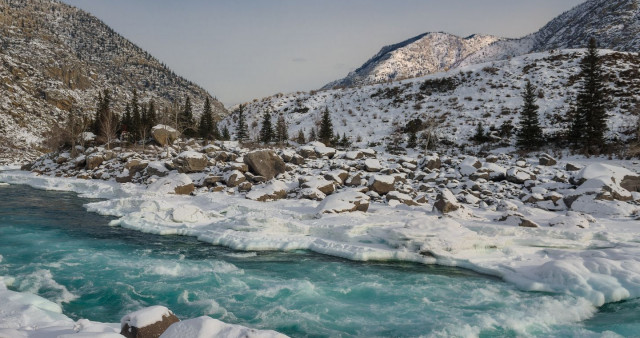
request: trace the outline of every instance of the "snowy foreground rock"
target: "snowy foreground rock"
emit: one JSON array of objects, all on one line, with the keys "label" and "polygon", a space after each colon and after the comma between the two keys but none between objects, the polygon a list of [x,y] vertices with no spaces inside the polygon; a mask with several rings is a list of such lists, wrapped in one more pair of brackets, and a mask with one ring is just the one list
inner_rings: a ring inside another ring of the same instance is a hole
[{"label": "snowy foreground rock", "polygon": [[[462,267],[501,278],[524,290],[569,294],[595,306],[640,296],[640,200],[638,162],[574,157],[567,161],[546,155],[527,157],[498,154],[483,156],[433,154],[410,156],[398,156],[361,149],[345,152],[317,144],[266,152],[262,158],[285,162],[284,170],[267,179],[246,156],[251,152],[234,142],[220,142],[206,145],[191,141],[164,148],[150,146],[144,154],[115,149],[114,156],[89,170],[80,156],[76,160],[65,154],[50,154],[30,165],[32,172],[0,171],[0,181],[12,184],[28,184],[37,188],[74,191],[82,196],[104,199],[86,204],[87,210],[117,217],[111,224],[150,233],[194,236],[202,241],[239,250],[307,250],[354,260],[397,260]],[[202,171],[181,174],[174,165],[174,159],[186,156],[184,152],[195,152],[194,157],[206,157],[208,164]],[[119,183],[115,180],[123,171],[134,172],[129,183]],[[104,158],[107,150],[96,148],[85,151],[84,158],[96,153]]]}]

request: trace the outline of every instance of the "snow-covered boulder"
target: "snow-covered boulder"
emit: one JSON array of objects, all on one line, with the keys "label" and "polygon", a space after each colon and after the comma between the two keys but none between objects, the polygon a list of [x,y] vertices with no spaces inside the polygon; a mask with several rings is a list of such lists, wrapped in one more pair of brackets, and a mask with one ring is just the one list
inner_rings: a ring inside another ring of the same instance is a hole
[{"label": "snow-covered boulder", "polygon": [[151,129],[151,134],[155,141],[162,146],[167,146],[165,145],[172,144],[179,136],[179,132],[173,128],[165,125],[160,124],[155,126]]},{"label": "snow-covered boulder", "polygon": [[86,156],[86,169],[89,170],[93,170],[95,169],[103,163],[104,159],[103,155],[99,153],[96,153]]},{"label": "snow-covered boulder", "polygon": [[249,167],[250,171],[255,174],[264,177],[269,181],[279,174],[286,172],[286,167],[285,163],[281,157],[271,150],[258,150],[246,154],[243,159],[245,164]]},{"label": "snow-covered boulder", "polygon": [[364,167],[367,172],[378,172],[382,169],[382,165],[380,163],[377,159],[366,159],[364,162]]},{"label": "snow-covered boulder", "polygon": [[518,167],[513,167],[506,171],[506,180],[510,182],[518,184],[522,184],[529,180],[535,180],[536,176],[532,173],[522,168]]},{"label": "snow-covered boulder", "polygon": [[470,156],[463,160],[459,166],[459,171],[461,175],[465,176],[469,176],[475,173],[482,166],[480,161],[475,157]]},{"label": "snow-covered boulder", "polygon": [[208,165],[208,161],[207,157],[203,154],[198,152],[190,151],[186,151],[181,153],[180,153],[176,159],[174,159],[173,164],[178,171],[182,173],[186,173],[201,172]]},{"label": "snow-covered boulder", "polygon": [[338,213],[358,211],[367,212],[369,205],[369,196],[356,191],[348,190],[331,195],[324,199],[317,208],[318,214],[327,213]]},{"label": "snow-covered boulder", "polygon": [[174,323],[179,322],[179,319],[167,308],[163,306],[151,306],[153,307],[144,308],[124,316],[121,320],[121,330],[120,334],[128,338],[135,338],[158,337],[162,334]]},{"label": "snow-covered boulder", "polygon": [[319,145],[314,148],[315,154],[320,158],[326,157],[329,158],[333,158],[336,153],[336,149],[322,145]]},{"label": "snow-covered boulder", "polygon": [[246,177],[245,176],[241,171],[237,170],[232,170],[227,172],[226,172],[223,178],[225,182],[228,187],[236,187],[240,185],[242,183],[246,181]]},{"label": "snow-covered boulder", "polygon": [[265,330],[258,330],[232,324],[228,324],[213,318],[206,316],[181,321],[170,326],[159,338],[215,338],[219,337],[232,338],[286,338],[286,336],[275,331]]},{"label": "snow-covered boulder", "polygon": [[195,186],[192,180],[185,174],[174,174],[161,178],[148,186],[146,191],[153,192],[159,194],[170,194],[187,195],[194,191]]},{"label": "snow-covered boulder", "polygon": [[258,201],[271,201],[281,199],[287,196],[287,185],[283,182],[277,180],[261,186],[256,187],[248,193],[245,198]]},{"label": "snow-covered boulder", "polygon": [[334,182],[325,179],[321,177],[306,177],[300,179],[300,187],[304,189],[316,189],[322,192],[323,194],[328,195],[334,192],[335,188]]},{"label": "snow-covered boulder", "polygon": [[461,207],[457,200],[451,191],[444,189],[437,195],[436,200],[434,204],[434,209],[443,214],[449,213],[457,210]]},{"label": "snow-covered boulder", "polygon": [[368,183],[369,188],[373,191],[381,195],[386,194],[394,190],[395,177],[388,175],[372,175]]},{"label": "snow-covered boulder", "polygon": [[554,158],[547,154],[542,154],[539,158],[539,164],[543,166],[552,166],[557,164],[557,160],[554,159]]},{"label": "snow-covered boulder", "polygon": [[432,154],[434,155],[424,156],[419,163],[419,167],[422,169],[430,169],[428,170],[440,169],[442,165],[442,163],[440,157],[436,154]]},{"label": "snow-covered boulder", "polygon": [[388,202],[395,201],[397,201],[406,205],[411,206],[415,206],[419,205],[410,195],[406,194],[396,191],[391,191],[385,196]]}]

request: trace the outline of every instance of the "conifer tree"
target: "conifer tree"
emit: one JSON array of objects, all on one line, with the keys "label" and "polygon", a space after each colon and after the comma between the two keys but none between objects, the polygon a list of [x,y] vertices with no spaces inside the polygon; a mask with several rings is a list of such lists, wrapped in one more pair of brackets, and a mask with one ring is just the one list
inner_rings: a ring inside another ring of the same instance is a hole
[{"label": "conifer tree", "polygon": [[315,141],[317,140],[317,136],[315,128],[312,127],[309,135],[308,140],[310,142]]},{"label": "conifer tree", "polygon": [[266,144],[271,142],[274,138],[274,132],[271,121],[271,115],[269,111],[270,110],[266,110],[263,115],[263,118],[260,132],[259,139],[261,142]]},{"label": "conifer tree", "polygon": [[125,108],[125,110],[123,114],[120,127],[121,135],[123,134],[127,135],[127,139],[129,136],[129,129],[132,121],[131,110],[129,103],[127,101]]},{"label": "conifer tree", "polygon": [[606,94],[603,82],[603,75],[601,61],[598,53],[596,40],[591,37],[587,53],[581,62],[581,88],[578,93],[577,98],[575,115],[571,124],[570,139],[575,145],[583,147],[588,151],[599,148],[603,145],[605,141],[604,137],[607,130]]},{"label": "conifer tree", "polygon": [[196,135],[195,122],[193,117],[193,113],[191,101],[189,96],[186,96],[185,104],[179,116],[178,121],[179,128],[181,129],[184,136],[189,137],[195,137]]},{"label": "conifer tree", "polygon": [[[237,111],[238,113],[238,117],[236,131],[236,139],[241,142],[243,142],[247,140],[249,136],[248,133],[247,122],[246,124],[244,113],[244,105],[240,105]],[[225,128],[226,130],[226,125]],[[224,135],[224,130],[223,133]]]},{"label": "conifer tree", "polygon": [[224,126],[222,131],[222,135],[221,136],[223,140],[228,141],[231,139],[229,131],[227,127],[228,126]]},{"label": "conifer tree", "polygon": [[330,115],[328,108],[325,108],[323,114],[321,123],[318,137],[319,137],[320,141],[328,145],[331,143],[333,136],[333,127]]},{"label": "conifer tree", "polygon": [[341,138],[339,143],[341,147],[346,148],[350,147],[351,146],[351,142],[349,138],[346,135],[346,133],[343,133],[343,134],[342,138]]},{"label": "conifer tree", "polygon": [[537,148],[542,145],[543,139],[542,129],[541,129],[538,118],[538,107],[536,104],[536,91],[534,86],[528,80],[525,86],[525,90],[523,93],[523,97],[524,103],[522,109],[520,121],[520,127],[517,134],[516,144],[519,148],[527,150],[532,150]]},{"label": "conifer tree", "polygon": [[151,100],[148,107],[147,114],[147,126],[150,131],[157,123],[157,114],[155,106],[155,101]]},{"label": "conifer tree", "polygon": [[410,148],[415,148],[417,145],[417,137],[416,133],[412,131],[412,132],[409,133],[409,137],[407,143],[407,147]]},{"label": "conifer tree", "polygon": [[298,135],[295,141],[299,144],[305,144],[306,142],[304,133],[303,129],[300,129],[298,133]]},{"label": "conifer tree", "polygon": [[276,124],[275,132],[275,136],[276,140],[279,144],[281,144],[287,141],[289,137],[288,134],[288,127],[283,115],[284,114],[280,114],[278,117]]},{"label": "conifer tree", "polygon": [[133,92],[133,97],[131,102],[132,120],[131,125],[131,129],[132,141],[137,142],[140,138],[140,131],[143,126],[141,111],[140,106],[138,100],[138,95],[136,89]]},{"label": "conifer tree", "polygon": [[120,118],[110,109],[111,101],[111,95],[108,89],[106,89],[98,96],[98,109],[96,115],[96,119],[94,122],[94,127],[97,132],[97,136],[106,144],[108,149],[110,148],[110,144],[117,136],[117,132]]},{"label": "conifer tree", "polygon": [[472,139],[473,140],[480,144],[486,142],[486,136],[484,131],[484,127],[482,122],[479,122],[476,128],[476,131]]},{"label": "conifer tree", "polygon": [[208,96],[205,101],[202,114],[200,120],[198,128],[199,136],[207,140],[214,140],[217,133],[217,126],[214,126],[211,104]]}]

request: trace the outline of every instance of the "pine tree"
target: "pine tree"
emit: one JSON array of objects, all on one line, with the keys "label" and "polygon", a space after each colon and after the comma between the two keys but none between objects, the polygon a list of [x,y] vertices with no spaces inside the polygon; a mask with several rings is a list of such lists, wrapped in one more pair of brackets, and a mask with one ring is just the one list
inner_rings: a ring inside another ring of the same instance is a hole
[{"label": "pine tree", "polygon": [[142,117],[140,110],[140,106],[138,100],[138,95],[136,89],[133,92],[133,97],[131,103],[132,117],[131,128],[131,132],[132,140],[136,143],[140,138],[140,131],[143,126]]},{"label": "pine tree", "polygon": [[214,126],[211,104],[209,98],[207,97],[203,108],[203,112],[201,116],[199,126],[198,125],[199,136],[207,140],[211,140],[215,139],[215,134],[217,134],[217,126]]},{"label": "pine tree", "polygon": [[581,61],[581,74],[582,84],[577,97],[576,111],[573,122],[571,126],[570,137],[574,144],[582,146],[588,151],[599,148],[605,143],[605,134],[607,130],[607,120],[606,103],[607,99],[603,82],[603,75],[601,61],[598,53],[596,39],[590,38],[587,54]]},{"label": "pine tree", "polygon": [[417,145],[417,136],[415,132],[410,132],[409,137],[407,143],[407,147],[410,148],[415,148]]},{"label": "pine tree", "polygon": [[109,90],[105,89],[98,97],[98,109],[96,115],[96,119],[94,122],[94,128],[97,132],[97,136],[107,145],[108,149],[112,141],[116,138],[120,119],[110,108],[111,102],[111,95]]},{"label": "pine tree", "polygon": [[346,148],[350,147],[351,146],[351,142],[349,138],[346,135],[346,133],[343,133],[343,134],[342,138],[341,138],[339,143],[341,147]]},{"label": "pine tree", "polygon": [[269,111],[268,110],[264,112],[261,129],[260,131],[260,135],[259,139],[261,142],[266,144],[271,142],[274,138],[274,133],[271,121],[271,115]]},{"label": "pine tree", "polygon": [[229,131],[227,127],[228,126],[224,126],[222,131],[222,135],[221,135],[223,140],[228,141],[231,139]]},{"label": "pine tree", "polygon": [[317,140],[317,136],[315,128],[312,127],[309,135],[308,140],[310,142],[315,141]]},{"label": "pine tree", "polygon": [[121,135],[124,134],[128,139],[129,135],[129,131],[132,120],[130,104],[127,102],[126,104],[124,113],[122,118],[120,127]]},{"label": "pine tree", "polygon": [[151,100],[148,107],[147,114],[147,126],[149,130],[150,131],[157,123],[157,114],[155,106],[155,101]]},{"label": "pine tree", "polygon": [[194,137],[197,135],[196,130],[194,127],[195,123],[193,116],[192,104],[189,96],[186,96],[185,104],[179,116],[178,121],[179,128],[183,130],[182,132],[184,136],[189,137]]},{"label": "pine tree", "polygon": [[472,139],[473,140],[480,144],[481,144],[486,142],[486,136],[484,131],[484,127],[482,122],[479,122],[476,128],[476,131]]},{"label": "pine tree", "polygon": [[305,144],[306,142],[304,133],[303,129],[300,129],[298,133],[298,135],[295,141],[299,144]]},{"label": "pine tree", "polygon": [[333,127],[330,115],[328,108],[325,108],[323,114],[319,132],[318,136],[321,142],[326,143],[324,144],[329,145],[332,140],[333,136]]},{"label": "pine tree", "polygon": [[[236,130],[236,139],[241,142],[243,142],[247,140],[249,136],[248,134],[248,130],[244,114],[244,105],[240,105],[237,111],[238,115],[237,125]],[[226,125],[225,128],[226,130]],[[223,133],[224,135],[224,130]]]},{"label": "pine tree", "polygon": [[288,127],[283,115],[281,113],[278,117],[276,124],[275,136],[276,140],[279,144],[281,144],[287,141],[289,137],[288,134]]},{"label": "pine tree", "polygon": [[537,148],[542,145],[543,139],[543,135],[538,118],[538,107],[536,104],[536,91],[534,86],[527,80],[523,96],[524,104],[523,104],[520,121],[520,127],[517,135],[516,144],[519,148],[527,150],[532,150]]}]

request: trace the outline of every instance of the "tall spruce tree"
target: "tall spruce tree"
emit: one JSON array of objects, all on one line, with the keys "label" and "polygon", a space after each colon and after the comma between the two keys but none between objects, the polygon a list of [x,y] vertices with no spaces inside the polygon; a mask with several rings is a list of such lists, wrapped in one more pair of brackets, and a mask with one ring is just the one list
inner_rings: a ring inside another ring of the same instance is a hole
[{"label": "tall spruce tree", "polygon": [[[241,142],[243,142],[247,140],[249,136],[248,133],[248,129],[244,114],[244,105],[240,105],[237,111],[238,115],[236,130],[236,139]],[[223,129],[223,133],[224,135],[224,131]]]},{"label": "tall spruce tree", "polygon": [[147,127],[149,133],[153,127],[157,124],[157,115],[155,105],[155,103],[152,99],[149,103],[147,111]]},{"label": "tall spruce tree", "polygon": [[331,144],[332,140],[334,136],[333,131],[333,127],[329,110],[325,107],[322,117],[320,129],[318,134],[319,140],[327,145]]},{"label": "tall spruce tree", "polygon": [[601,62],[597,47],[597,42],[594,38],[590,38],[587,53],[581,62],[581,87],[577,96],[576,109],[569,134],[571,140],[575,146],[584,148],[588,152],[601,147],[605,142],[605,134],[607,130],[607,119],[606,104],[607,100],[606,91],[603,82],[603,75]]},{"label": "tall spruce tree", "polygon": [[276,124],[275,133],[276,143],[277,141],[280,145],[281,144],[287,141],[289,137],[288,134],[288,127],[284,117],[282,113],[278,117]]},{"label": "tall spruce tree", "polygon": [[134,88],[131,104],[132,119],[130,133],[131,133],[132,141],[137,142],[142,137],[140,132],[143,127],[143,124],[140,104],[139,103],[137,91]]},{"label": "tall spruce tree", "polygon": [[193,116],[193,111],[191,101],[189,96],[186,96],[185,104],[179,116],[178,121],[179,128],[182,130],[182,134],[187,137],[194,137],[197,135],[197,131],[195,127],[195,122]]},{"label": "tall spruce tree", "polygon": [[536,105],[536,89],[528,80],[525,86],[525,90],[523,93],[523,97],[524,103],[522,109],[520,121],[520,126],[517,134],[516,145],[520,148],[526,150],[532,150],[541,146],[543,141],[543,135],[538,118],[538,105]]},{"label": "tall spruce tree", "polygon": [[268,109],[264,112],[260,133],[260,141],[265,144],[269,143],[274,140],[274,136],[275,138],[273,127],[271,121],[271,115]]},{"label": "tall spruce tree", "polygon": [[212,140],[216,138],[217,130],[217,126],[214,126],[211,104],[209,98],[207,97],[204,104],[203,110],[198,127],[199,136],[207,140]]},{"label": "tall spruce tree", "polygon": [[125,108],[124,114],[123,114],[120,127],[121,135],[124,134],[128,139],[129,135],[129,131],[131,124],[132,121],[131,110],[129,103],[127,101]]}]

